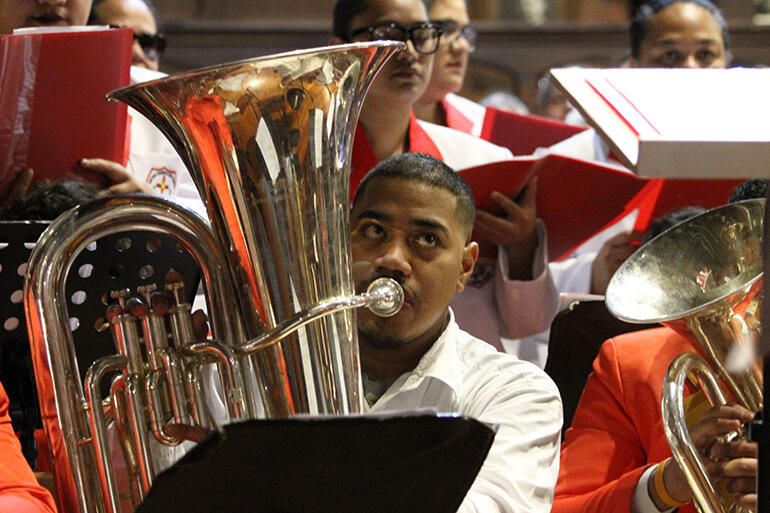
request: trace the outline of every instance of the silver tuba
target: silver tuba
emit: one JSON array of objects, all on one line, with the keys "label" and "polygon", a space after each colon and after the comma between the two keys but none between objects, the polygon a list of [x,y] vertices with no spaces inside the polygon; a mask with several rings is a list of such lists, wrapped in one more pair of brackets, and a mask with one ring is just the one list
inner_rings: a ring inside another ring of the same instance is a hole
[{"label": "silver tuba", "polygon": [[[761,362],[755,358],[749,362],[746,356],[755,355],[763,272],[762,247],[765,200],[748,200],[713,209],[676,225],[641,247],[616,272],[607,289],[606,302],[610,311],[621,320],[637,323],[662,323],[690,339],[707,358],[691,353],[681,354],[670,364],[663,383],[662,406],[663,427],[674,457],[686,476],[699,510],[705,513],[721,513],[740,510],[728,497],[720,495],[708,478],[703,464],[692,443],[684,417],[683,393],[688,373],[693,372],[710,405],[717,405],[735,402],[754,412],[762,408],[762,385]],[[729,365],[739,359],[747,360],[747,365]]]},{"label": "silver tuba", "polygon": [[[158,452],[182,442],[167,429],[169,424],[212,427],[200,370],[215,365],[229,418],[286,417],[299,413],[346,414],[361,411],[360,372],[353,308],[367,306],[380,315],[391,315],[399,310],[404,294],[393,280],[375,282],[366,293],[355,296],[351,275],[348,225],[350,156],[354,129],[366,90],[385,61],[403,47],[403,43],[373,42],[294,52],[201,69],[113,91],[108,97],[128,103],[152,121],[172,143],[185,162],[206,205],[211,226],[189,210],[165,199],[137,195],[102,199],[59,217],[41,237],[29,261],[24,297],[44,426],[52,446],[59,503],[65,512],[121,511],[121,501],[108,440],[106,424],[115,423],[129,473],[133,504],[140,502],[158,471]],[[167,233],[177,240],[200,264],[214,340],[195,341],[188,306],[176,300],[166,320],[156,312],[152,290],[145,289],[146,298],[124,298],[107,313],[118,353],[95,361],[82,384],[66,309],[61,303],[65,280],[76,254],[94,240],[113,233],[136,229]],[[110,388],[110,398],[103,398],[100,385],[105,375],[119,371]]]}]

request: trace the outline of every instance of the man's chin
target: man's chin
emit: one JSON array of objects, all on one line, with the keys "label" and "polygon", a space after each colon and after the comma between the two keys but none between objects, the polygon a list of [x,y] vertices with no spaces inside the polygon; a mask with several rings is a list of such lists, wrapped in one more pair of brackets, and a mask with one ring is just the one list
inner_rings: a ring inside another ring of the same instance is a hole
[{"label": "man's chin", "polygon": [[367,311],[367,315],[363,316],[359,314],[357,321],[359,341],[377,349],[398,349],[403,343],[404,338],[403,334],[405,326],[398,318],[399,314],[389,318],[384,318],[376,316]]}]

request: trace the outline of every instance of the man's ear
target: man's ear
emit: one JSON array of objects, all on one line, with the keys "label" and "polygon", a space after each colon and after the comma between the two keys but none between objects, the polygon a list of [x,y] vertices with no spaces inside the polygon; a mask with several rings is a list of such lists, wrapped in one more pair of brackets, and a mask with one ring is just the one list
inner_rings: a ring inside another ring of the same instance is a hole
[{"label": "man's ear", "polygon": [[479,254],[479,248],[478,243],[474,241],[470,241],[464,248],[461,263],[461,273],[458,277],[457,285],[456,289],[458,293],[464,290],[466,284],[472,273]]},{"label": "man's ear", "polygon": [[345,44],[346,42],[339,37],[337,36],[332,36],[329,42],[329,45],[336,45]]}]

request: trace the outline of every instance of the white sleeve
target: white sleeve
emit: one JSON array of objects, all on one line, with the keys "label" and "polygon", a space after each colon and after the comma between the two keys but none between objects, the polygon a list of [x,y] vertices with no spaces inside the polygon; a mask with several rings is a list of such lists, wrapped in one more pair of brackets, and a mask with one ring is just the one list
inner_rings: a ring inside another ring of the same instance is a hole
[{"label": "white sleeve", "polygon": [[498,248],[497,272],[495,272],[495,298],[499,316],[502,321],[503,336],[510,338],[520,338],[548,329],[559,308],[559,295],[552,278],[548,262],[547,236],[544,224],[538,219],[537,223],[538,243],[533,260],[532,274],[534,278],[530,280],[512,280],[508,278],[508,264],[507,255],[503,248]]},{"label": "white sleeve", "polygon": [[496,378],[490,378],[473,396],[473,405],[468,414],[483,422],[498,426],[494,441],[485,461],[459,509],[458,513],[550,513],[552,505],[554,490],[558,474],[562,409],[558,391],[550,379],[530,363],[517,361],[517,367],[536,370],[540,372],[526,371],[508,379],[499,376],[507,374],[502,368]]},{"label": "white sleeve", "polygon": [[568,293],[589,294],[591,287],[592,266],[597,254],[593,252],[570,257],[564,260],[557,262],[552,262],[548,265],[556,290],[560,293]]},{"label": "white sleeve", "polygon": [[662,512],[657,508],[649,495],[648,488],[648,483],[657,468],[657,465],[653,465],[644,472],[639,479],[635,488],[631,503],[631,513],[664,513],[669,511],[673,511],[674,508],[669,509]]}]

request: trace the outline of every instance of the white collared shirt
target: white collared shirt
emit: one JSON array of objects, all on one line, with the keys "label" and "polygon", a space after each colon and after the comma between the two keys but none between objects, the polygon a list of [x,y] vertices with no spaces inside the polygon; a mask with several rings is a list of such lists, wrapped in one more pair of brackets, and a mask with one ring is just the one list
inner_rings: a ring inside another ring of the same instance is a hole
[{"label": "white collared shirt", "polygon": [[400,376],[377,401],[369,411],[413,410],[419,408],[432,408],[441,413],[458,413],[498,427],[493,444],[482,467],[458,511],[463,512],[550,512],[558,471],[562,409],[558,390],[549,377],[534,365],[497,351],[490,345],[459,329],[452,313],[448,326],[431,348],[422,358],[415,369]]}]

